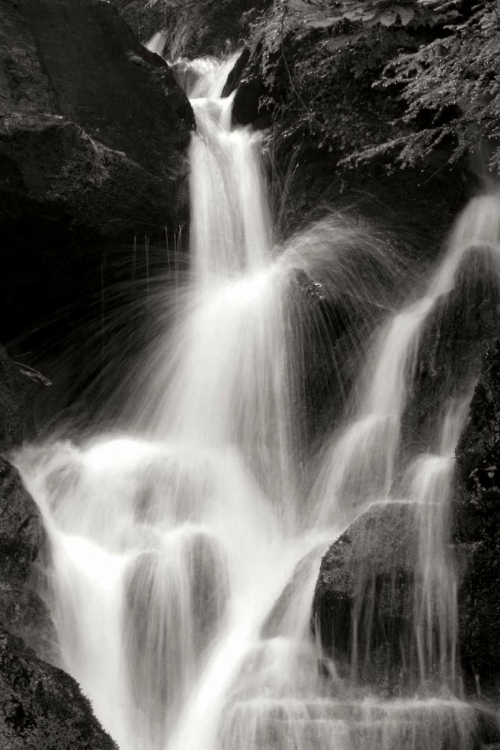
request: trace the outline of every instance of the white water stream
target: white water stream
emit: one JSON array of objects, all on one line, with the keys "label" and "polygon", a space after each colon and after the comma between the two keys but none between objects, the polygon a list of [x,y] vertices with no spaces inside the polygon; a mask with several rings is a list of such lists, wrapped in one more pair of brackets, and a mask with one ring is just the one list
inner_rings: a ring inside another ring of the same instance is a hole
[{"label": "white water stream", "polygon": [[[469,748],[469,708],[451,696],[456,685],[456,605],[454,567],[448,547],[448,514],[453,485],[452,453],[467,412],[468,398],[451,402],[443,413],[441,447],[436,455],[416,456],[406,471],[407,500],[418,508],[415,533],[420,539],[413,629],[419,681],[424,684],[440,663],[439,678],[449,698],[381,700],[341,681],[332,662],[319,669],[320,650],[310,631],[311,604],[322,553],[364,508],[382,499],[391,503],[397,469],[401,419],[412,379],[422,327],[440,296],[450,291],[463,254],[473,242],[487,242],[497,252],[500,214],[497,197],[484,197],[471,204],[457,226],[441,264],[422,297],[385,322],[368,353],[350,418],[322,453],[323,465],[310,495],[305,498],[294,399],[297,389],[297,344],[290,293],[299,271],[311,278],[327,266],[333,288],[348,278],[349,257],[337,257],[334,244],[357,243],[352,228],[330,220],[276,249],[261,159],[262,136],[249,130],[231,130],[231,98],[220,99],[231,62],[197,61],[185,75],[198,126],[191,145],[191,268],[188,288],[180,295],[174,332],[167,332],[148,368],[155,374],[139,400],[133,436],[101,436],[78,445],[57,443],[23,450],[16,459],[26,485],[41,508],[51,546],[46,593],[57,633],[61,662],[91,699],[97,717],[124,750],[433,750],[437,737],[454,735],[457,750]],[[377,251],[366,250],[367,274]]]}]

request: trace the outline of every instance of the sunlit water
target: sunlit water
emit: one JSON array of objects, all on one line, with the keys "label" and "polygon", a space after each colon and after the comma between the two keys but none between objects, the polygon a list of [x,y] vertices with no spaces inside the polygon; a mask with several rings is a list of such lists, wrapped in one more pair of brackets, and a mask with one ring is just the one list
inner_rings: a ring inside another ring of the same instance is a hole
[{"label": "sunlit water", "polygon": [[[435,454],[414,457],[401,466],[399,456],[401,418],[415,372],[416,354],[424,324],[440,296],[450,292],[463,254],[474,242],[486,242],[495,256],[499,240],[500,206],[496,196],[474,200],[458,222],[440,265],[420,297],[392,315],[389,311],[402,283],[395,258],[360,226],[333,216],[281,245],[275,241],[261,159],[263,134],[231,129],[231,98],[219,98],[233,61],[202,60],[178,67],[178,75],[191,97],[198,127],[191,144],[191,267],[188,287],[180,293],[174,331],[166,332],[136,389],[137,415],[130,434],[95,437],[79,445],[58,443],[25,449],[15,458],[26,484],[41,508],[50,544],[44,591],[56,627],[61,665],[76,678],[91,700],[98,718],[123,750],[421,750],[472,747],[473,709],[458,699],[456,581],[449,541],[449,513],[453,487],[453,450],[466,417],[472,384],[464,383],[464,395],[445,404]],[[414,531],[419,551],[413,572],[416,582],[408,666],[417,687],[432,684],[425,697],[385,700],[338,676],[336,665],[322,653],[310,630],[311,605],[322,553],[363,510],[374,503],[402,502],[416,507]],[[311,447],[303,445],[304,373],[323,333],[318,308],[342,299],[359,312],[372,336],[365,341],[365,362],[343,423],[327,440],[310,466]],[[388,310],[383,326],[370,325],[372,305]],[[309,320],[315,337],[304,335],[303,320]],[[149,48],[161,53],[162,38],[156,38]]]}]

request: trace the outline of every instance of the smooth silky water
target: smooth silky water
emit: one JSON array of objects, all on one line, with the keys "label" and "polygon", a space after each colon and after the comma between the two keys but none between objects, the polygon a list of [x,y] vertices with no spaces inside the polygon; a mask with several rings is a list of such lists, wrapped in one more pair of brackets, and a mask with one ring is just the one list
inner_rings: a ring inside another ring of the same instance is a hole
[{"label": "smooth silky water", "polygon": [[[438,299],[452,291],[463,254],[477,242],[490,248],[494,273],[500,235],[500,203],[496,195],[474,199],[456,223],[441,263],[420,294],[401,307],[402,271],[395,256],[360,222],[333,215],[284,243],[274,237],[261,154],[265,135],[231,127],[232,98],[219,98],[234,58],[222,63],[209,59],[176,65],[191,100],[198,125],[191,144],[191,268],[187,285],[178,295],[175,325],[163,335],[138,382],[136,417],[129,434],[94,436],[78,444],[60,442],[24,448],[15,458],[26,485],[41,509],[50,546],[42,589],[54,620],[60,664],[75,677],[91,700],[97,717],[123,750],[436,750],[446,747],[465,750],[473,746],[473,708],[460,700],[455,567],[449,544],[449,516],[453,485],[453,451],[466,417],[473,383],[463,383],[463,395],[445,403],[433,453],[401,458],[401,422],[414,374],[422,330]],[[414,613],[409,644],[412,692],[387,700],[352,680],[339,676],[335,663],[324,655],[310,631],[311,605],[321,558],[328,546],[371,504],[403,502],[414,505],[414,532],[419,551],[415,565]],[[343,298],[364,322],[363,335],[352,337],[357,359],[365,361],[335,431],[324,435],[322,447],[304,445],[305,375],[317,349],[342,373],[329,346],[318,309]],[[164,40],[156,37],[151,48],[159,53]]]}]

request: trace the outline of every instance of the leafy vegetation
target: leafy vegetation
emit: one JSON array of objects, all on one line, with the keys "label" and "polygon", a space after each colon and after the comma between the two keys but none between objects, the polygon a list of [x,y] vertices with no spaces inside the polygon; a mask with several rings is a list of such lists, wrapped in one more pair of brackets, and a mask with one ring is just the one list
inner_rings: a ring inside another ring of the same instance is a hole
[{"label": "leafy vegetation", "polygon": [[434,160],[457,161],[466,153],[488,143],[490,167],[500,167],[500,86],[497,73],[500,61],[500,11],[495,0],[483,0],[471,7],[467,0],[276,0],[271,13],[262,18],[254,32],[260,55],[260,68],[269,96],[263,104],[277,103],[277,115],[286,137],[308,134],[318,147],[334,153],[342,165],[353,165],[365,161],[383,161],[389,171],[396,162],[406,167]]},{"label": "leafy vegetation", "polygon": [[[400,152],[400,160],[411,163],[423,158],[447,139],[453,144],[452,159],[456,160],[468,151],[474,152],[482,145],[487,153],[488,166],[496,171],[500,166],[500,85],[498,74],[500,59],[500,15],[496,0],[486,0],[473,7],[468,18],[443,30],[448,36],[443,35],[410,55],[401,55],[386,66],[382,78],[382,85],[390,88],[399,87],[407,108],[402,120],[417,130]],[[425,128],[419,128],[426,113]]]}]

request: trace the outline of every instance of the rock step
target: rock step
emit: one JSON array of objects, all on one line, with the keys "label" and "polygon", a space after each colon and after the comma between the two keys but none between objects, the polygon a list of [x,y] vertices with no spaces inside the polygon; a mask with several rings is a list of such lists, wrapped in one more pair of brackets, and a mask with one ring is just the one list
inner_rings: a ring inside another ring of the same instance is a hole
[{"label": "rock step", "polygon": [[474,706],[457,701],[425,700],[398,701],[383,703],[368,700],[352,701],[283,699],[279,700],[255,699],[236,703],[228,711],[221,734],[221,743],[223,750],[237,747],[241,750],[298,750],[310,749],[319,750],[438,750],[483,750],[500,737],[498,722],[494,716],[480,711]]}]

